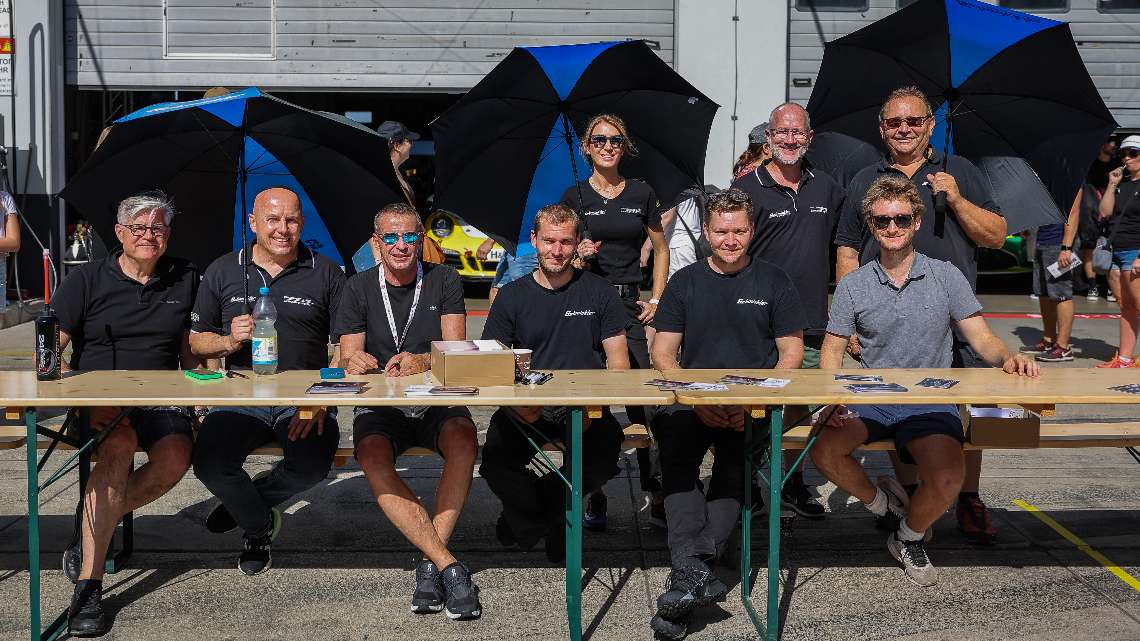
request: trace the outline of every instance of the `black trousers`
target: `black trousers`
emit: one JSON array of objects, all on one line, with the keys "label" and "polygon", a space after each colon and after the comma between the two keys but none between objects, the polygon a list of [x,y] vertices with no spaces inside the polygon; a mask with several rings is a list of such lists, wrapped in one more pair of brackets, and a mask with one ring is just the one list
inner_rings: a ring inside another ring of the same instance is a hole
[{"label": "black trousers", "polygon": [[[706,494],[707,502],[727,497],[742,502],[744,477],[743,461],[744,445],[743,432],[726,428],[712,427],[705,425],[692,409],[684,406],[675,405],[658,412],[652,424],[652,433],[659,447],[663,491],[667,495],[692,491],[698,487],[701,463],[709,447],[714,448],[714,463]],[[763,429],[763,421],[755,421],[755,427]]]},{"label": "black trousers", "polygon": [[[529,435],[539,445],[564,438],[568,408],[546,408],[541,418],[528,429],[515,413],[507,408],[500,408],[491,418],[482,455],[480,474],[503,505],[504,518],[519,541],[534,541],[544,536],[550,527],[563,528],[566,492],[562,479],[552,472],[540,475],[528,467],[537,454],[524,435]],[[601,418],[593,420],[583,434],[582,461],[584,493],[598,489],[618,473],[617,462],[624,436],[621,427],[609,411],[605,410]],[[563,465],[562,473],[568,476],[568,469]]]},{"label": "black trousers", "polygon": [[[638,296],[621,299],[633,324],[627,329],[627,345],[631,369],[652,369],[645,327],[637,318],[642,311],[637,303]],[[653,492],[661,490],[660,473],[655,464],[653,448],[639,448],[636,452],[641,487],[642,491]],[[626,412],[630,422],[648,426],[652,418],[652,409],[644,406],[626,406]]]}]

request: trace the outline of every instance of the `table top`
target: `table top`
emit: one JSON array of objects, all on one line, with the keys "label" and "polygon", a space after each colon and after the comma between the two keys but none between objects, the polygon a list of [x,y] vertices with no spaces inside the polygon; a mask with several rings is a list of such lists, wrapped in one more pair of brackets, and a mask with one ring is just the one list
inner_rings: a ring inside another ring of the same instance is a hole
[{"label": "table top", "polygon": [[[1051,405],[1073,403],[1140,404],[1140,396],[1107,389],[1113,386],[1140,382],[1140,370],[1130,369],[1044,368],[1037,379],[1007,374],[996,368],[980,369],[952,369],[734,370],[670,370],[663,373],[664,378],[681,381],[714,382],[727,373],[749,376],[792,379],[783,389],[730,384],[726,392],[676,391],[677,402],[688,405],[768,405],[787,404],[810,405],[837,403],[852,404],[1030,404]],[[904,393],[856,394],[843,387],[852,382],[833,380],[837,373],[882,376],[884,383],[900,383],[910,391]],[[914,384],[926,377],[953,379],[961,382],[949,389],[919,387]]]},{"label": "table top", "polygon": [[613,405],[660,405],[674,403],[674,395],[642,383],[660,375],[652,370],[607,371],[603,370],[555,371],[553,379],[543,385],[531,387],[522,385],[481,387],[478,396],[404,397],[406,386],[425,383],[423,374],[391,379],[380,375],[349,376],[339,380],[367,382],[367,389],[360,395],[305,395],[305,390],[320,378],[317,371],[292,371],[261,377],[245,371],[249,378],[226,378],[209,381],[193,381],[178,371],[94,371],[71,373],[58,381],[38,382],[33,372],[0,372],[0,407],[148,406],[163,405],[188,406],[269,406],[380,405],[399,406],[450,405],[482,406],[525,405],[602,406]]}]

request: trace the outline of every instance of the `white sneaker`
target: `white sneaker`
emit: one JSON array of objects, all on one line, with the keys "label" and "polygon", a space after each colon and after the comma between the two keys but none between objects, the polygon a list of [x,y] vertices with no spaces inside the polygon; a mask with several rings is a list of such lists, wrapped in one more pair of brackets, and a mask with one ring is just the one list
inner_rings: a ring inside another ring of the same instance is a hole
[{"label": "white sneaker", "polygon": [[876,525],[881,528],[894,532],[905,518],[909,507],[909,497],[902,485],[892,476],[880,476],[876,481],[876,486],[884,492],[888,500],[887,513],[879,518],[882,522]]},{"label": "white sneaker", "polygon": [[1097,286],[1093,286],[1088,289],[1086,296],[1086,300],[1095,301],[1099,299],[1099,290]]},{"label": "white sneaker", "polygon": [[1117,302],[1117,297],[1116,299],[1115,295],[1110,292],[1107,296],[1107,302],[1114,303],[1112,302]]},{"label": "white sneaker", "polygon": [[938,571],[931,563],[925,550],[923,541],[908,542],[899,540],[896,533],[892,533],[887,540],[887,546],[893,557],[902,564],[906,576],[914,583],[922,587],[929,587],[935,585],[938,579]]}]

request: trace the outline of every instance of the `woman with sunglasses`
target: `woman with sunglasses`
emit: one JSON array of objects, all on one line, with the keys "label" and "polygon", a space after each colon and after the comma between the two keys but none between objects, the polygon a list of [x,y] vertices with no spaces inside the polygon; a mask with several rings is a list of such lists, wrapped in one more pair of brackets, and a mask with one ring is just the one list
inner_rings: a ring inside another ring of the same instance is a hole
[{"label": "woman with sunglasses", "polygon": [[[1109,172],[1107,188],[1099,206],[1100,217],[1110,221],[1112,256],[1111,270],[1117,271],[1119,275],[1117,298],[1121,310],[1120,321],[1120,343],[1118,353],[1109,362],[1098,364],[1098,368],[1140,368],[1140,361],[1133,355],[1140,326],[1140,135],[1132,135],[1124,139],[1120,146],[1120,152],[1125,164]],[[1130,176],[1130,180],[1124,181],[1125,168]]]},{"label": "woman with sunglasses", "polygon": [[[594,171],[587,179],[569,187],[560,201],[578,212],[582,221],[584,238],[577,248],[582,268],[604,277],[617,289],[632,322],[626,333],[631,368],[646,369],[651,367],[645,328],[654,318],[659,300],[663,294],[669,270],[669,251],[661,221],[660,205],[653,189],[643,181],[625,178],[619,171],[623,157],[636,155],[637,151],[621,118],[610,114],[601,114],[592,118],[584,128],[581,143],[583,153]],[[588,496],[584,526],[598,532],[606,528],[606,496],[599,491]],[[641,263],[641,247],[647,236],[651,240],[653,256],[652,290],[648,301],[640,301]],[[655,481],[649,451],[638,449],[638,458],[643,490],[656,493],[661,489]],[[644,407],[626,407],[630,422],[649,424]]]}]

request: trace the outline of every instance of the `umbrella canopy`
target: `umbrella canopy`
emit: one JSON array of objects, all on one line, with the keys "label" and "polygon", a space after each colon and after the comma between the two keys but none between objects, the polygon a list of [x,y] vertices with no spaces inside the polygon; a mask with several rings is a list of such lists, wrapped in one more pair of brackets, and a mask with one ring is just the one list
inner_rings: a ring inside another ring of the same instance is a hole
[{"label": "umbrella canopy", "polygon": [[103,238],[112,238],[118,202],[142,191],[160,189],[166,192],[180,212],[168,252],[192,260],[204,269],[214,258],[242,246],[248,228],[246,217],[258,192],[272,186],[287,186],[299,195],[306,219],[302,242],[351,270],[351,255],[372,232],[372,218],[380,206],[404,200],[384,139],[372,131],[300,107],[252,88],[217,97],[149,106],[117,120],[108,136],[59,195],[85,215]]},{"label": "umbrella canopy", "polygon": [[622,159],[622,175],[642,179],[653,187],[662,202],[670,202],[685,188],[703,183],[704,160],[710,128],[717,106],[666,64],[642,40],[561,46],[516,48],[481,81],[431,125],[436,146],[436,206],[456,213],[514,252],[518,243],[526,241],[537,209],[558,201],[565,189],[591,173],[577,142],[588,119],[603,112],[621,116],[641,154]]},{"label": "umbrella canopy", "polygon": [[[1017,201],[1000,201],[1011,232],[1064,220],[1061,212],[1067,212],[1097,151],[1117,125],[1097,91],[1079,55],[1067,24],[973,0],[921,0],[887,17],[826,45],[822,66],[808,105],[815,130],[838,132],[879,147],[878,110],[891,90],[914,84],[926,94],[935,109],[936,127],[931,142],[937,147],[970,159],[992,177],[1022,158],[1039,179],[1054,205],[1045,217],[1042,207],[1024,207]],[[1000,168],[986,168],[993,157]],[[1000,194],[1006,189],[995,183],[995,191]],[[835,153],[821,151],[820,156],[833,157]]]}]

